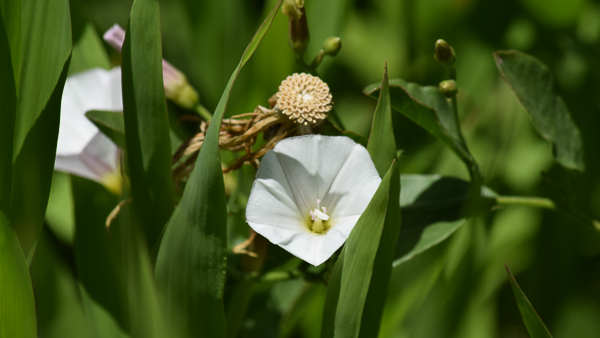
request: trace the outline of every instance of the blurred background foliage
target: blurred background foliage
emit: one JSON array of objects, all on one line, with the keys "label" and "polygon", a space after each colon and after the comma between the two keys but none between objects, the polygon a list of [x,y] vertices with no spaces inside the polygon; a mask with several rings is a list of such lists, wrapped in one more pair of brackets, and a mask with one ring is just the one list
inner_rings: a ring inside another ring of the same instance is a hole
[{"label": "blurred background foliage", "polygon": [[[311,40],[306,59],[312,59],[327,36],[340,36],[344,45],[336,58],[326,58],[319,74],[331,87],[337,113],[347,129],[367,136],[376,102],[361,93],[366,85],[380,81],[384,63],[387,59],[390,79],[398,77],[425,85],[435,85],[448,77],[444,69],[432,59],[434,42],[443,37],[456,50],[459,111],[467,143],[480,165],[488,186],[500,194],[550,196],[551,191],[539,173],[555,171],[550,145],[535,132],[524,109],[498,73],[491,53],[498,49],[519,49],[544,61],[555,76],[557,86],[584,138],[586,171],[571,187],[574,205],[593,218],[600,218],[600,132],[600,31],[600,4],[587,0],[511,0],[503,1],[463,0],[305,0]],[[552,212],[511,206],[470,220],[446,241],[393,271],[389,295],[379,336],[383,337],[527,337],[502,263],[507,264],[554,337],[600,337],[600,237]],[[183,71],[199,92],[202,104],[212,111],[251,36],[276,1],[268,0],[160,0],[164,58]],[[77,281],[74,255],[75,209],[71,185],[78,182],[61,173],[55,173],[44,231],[31,267],[38,314],[40,337],[92,337],[86,317],[102,318],[94,323],[106,323],[102,331],[116,336],[123,333],[106,311],[96,304]],[[326,286],[295,280],[257,286],[240,337],[318,337]],[[299,70],[287,41],[287,18],[280,13],[234,87],[226,116],[251,111],[258,105],[265,105],[285,77]],[[404,152],[400,162],[401,173],[433,173],[469,179],[461,161],[446,147],[402,115],[394,114],[395,141]],[[110,57],[110,65],[118,65],[121,57],[100,40],[101,34],[116,22],[125,28],[133,0],[71,0],[74,49],[71,73],[77,71],[78,58],[95,57],[85,54],[86,34],[94,34]],[[230,247],[244,240],[248,232],[240,210],[230,217]],[[238,200],[243,207],[254,172],[248,166],[237,182],[243,186]],[[108,206],[115,202],[109,197],[99,194],[90,204]],[[188,113],[169,103],[170,114]],[[272,245],[268,256],[277,257],[283,253]],[[94,182],[85,189],[102,190]]]}]

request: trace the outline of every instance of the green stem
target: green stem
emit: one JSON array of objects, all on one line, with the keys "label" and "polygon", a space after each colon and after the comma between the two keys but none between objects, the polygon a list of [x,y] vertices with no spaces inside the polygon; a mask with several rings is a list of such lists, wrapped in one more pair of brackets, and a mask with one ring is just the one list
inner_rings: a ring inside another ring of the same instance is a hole
[{"label": "green stem", "polygon": [[209,110],[206,109],[203,105],[199,104],[196,107],[196,111],[205,121],[209,121],[212,119],[212,115]]},{"label": "green stem", "polygon": [[496,198],[496,203],[500,205],[526,206],[555,210],[557,209],[556,204],[552,200],[544,198],[534,197],[509,196],[500,196]]},{"label": "green stem", "polygon": [[597,231],[600,231],[600,221],[588,217],[582,214],[578,211],[570,208],[566,208],[559,206],[553,201],[549,199],[536,197],[501,196],[496,197],[496,202],[498,206],[526,206],[539,208],[553,210],[588,228],[591,228]]}]

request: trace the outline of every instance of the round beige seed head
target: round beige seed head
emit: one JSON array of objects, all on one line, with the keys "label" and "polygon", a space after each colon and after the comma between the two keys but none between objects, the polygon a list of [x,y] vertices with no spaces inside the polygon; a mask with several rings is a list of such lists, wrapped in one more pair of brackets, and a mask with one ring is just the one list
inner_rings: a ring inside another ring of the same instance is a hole
[{"label": "round beige seed head", "polygon": [[314,124],[320,120],[325,119],[332,108],[332,97],[329,91],[329,87],[320,78],[304,73],[299,74],[297,73],[288,77],[282,82],[276,95],[277,99],[277,106],[282,113],[286,115],[296,123],[301,123],[305,125]]}]

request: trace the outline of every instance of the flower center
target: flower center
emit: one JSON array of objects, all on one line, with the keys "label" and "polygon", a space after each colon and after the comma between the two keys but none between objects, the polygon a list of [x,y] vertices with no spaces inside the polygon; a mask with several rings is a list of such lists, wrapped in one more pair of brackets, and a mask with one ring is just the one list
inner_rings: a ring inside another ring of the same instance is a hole
[{"label": "flower center", "polygon": [[329,221],[330,217],[327,213],[326,207],[321,207],[320,204],[321,200],[317,198],[316,203],[317,207],[309,212],[309,214],[311,219],[310,223],[309,228],[312,232],[320,234],[325,233],[330,227]]},{"label": "flower center", "polygon": [[314,97],[311,92],[312,91],[307,91],[306,89],[299,93],[298,97],[302,102],[307,103],[311,102],[314,98]]}]

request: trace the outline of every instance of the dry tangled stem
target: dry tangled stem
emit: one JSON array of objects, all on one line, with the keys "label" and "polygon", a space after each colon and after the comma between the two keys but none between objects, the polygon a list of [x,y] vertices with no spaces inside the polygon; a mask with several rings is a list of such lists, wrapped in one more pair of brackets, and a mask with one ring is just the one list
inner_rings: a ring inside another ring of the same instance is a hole
[{"label": "dry tangled stem", "polygon": [[[284,138],[295,135],[296,131],[293,122],[276,110],[258,106],[254,112],[237,115],[222,121],[219,139],[219,148],[235,152],[245,152],[223,168],[223,173],[227,173],[240,168],[244,163],[251,164],[257,169],[259,164],[258,160]],[[175,185],[178,189],[179,185],[183,179],[187,178],[193,169],[200,149],[204,141],[206,131],[210,122],[201,122],[200,127],[200,132],[184,142],[182,144],[173,156],[173,162],[174,168],[172,174]],[[267,142],[258,149],[253,149],[258,136],[264,133]]]}]

